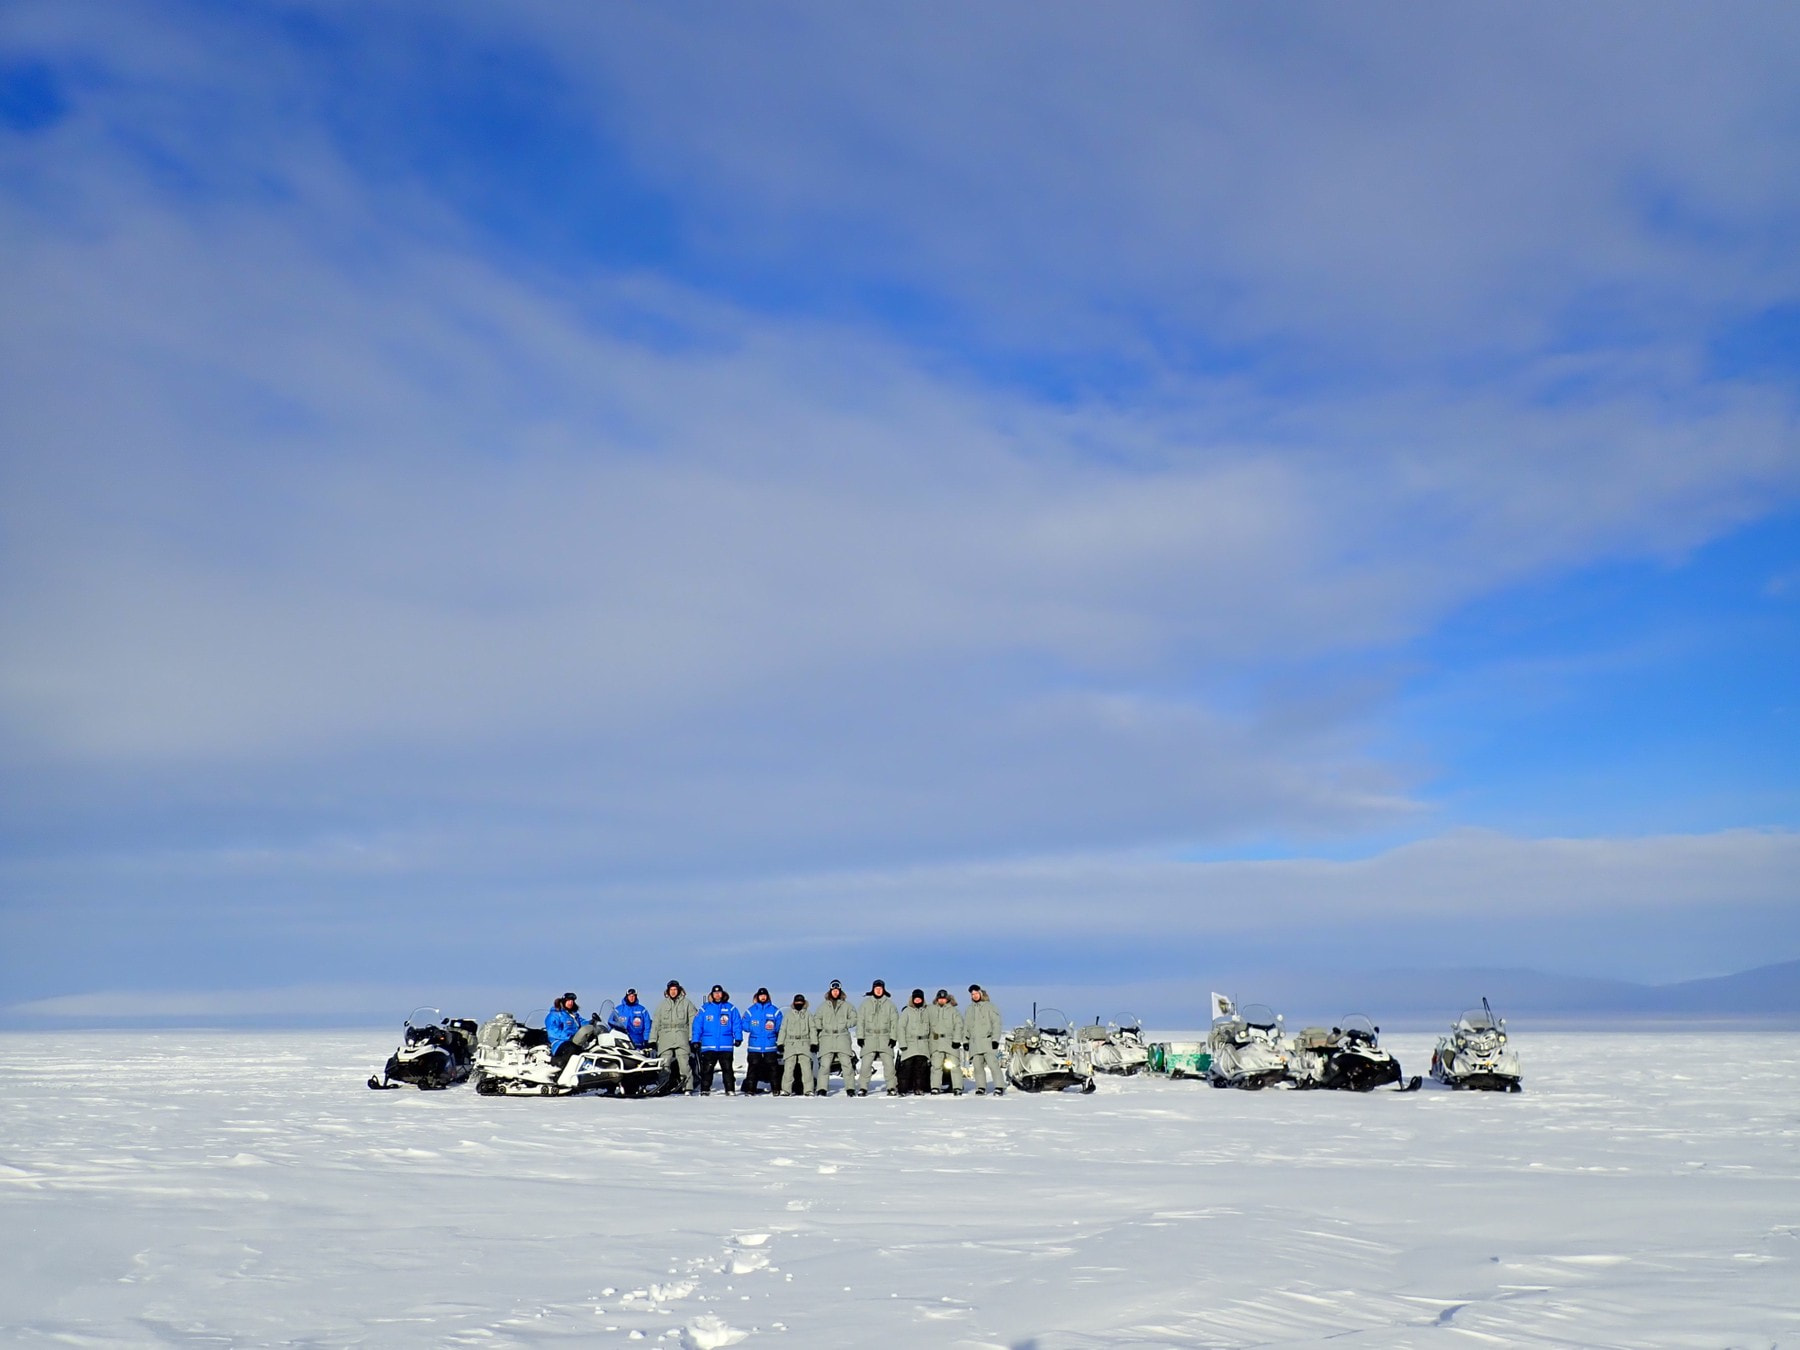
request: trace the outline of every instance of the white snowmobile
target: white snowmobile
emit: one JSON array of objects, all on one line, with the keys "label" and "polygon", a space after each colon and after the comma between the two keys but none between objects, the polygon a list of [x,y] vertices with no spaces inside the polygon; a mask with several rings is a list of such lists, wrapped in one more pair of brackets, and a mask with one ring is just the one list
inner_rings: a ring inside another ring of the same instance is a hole
[{"label": "white snowmobile", "polygon": [[1434,1079],[1450,1087],[1475,1090],[1522,1092],[1520,1063],[1516,1051],[1509,1047],[1504,1020],[1496,1018],[1484,996],[1481,1008],[1465,1012],[1447,1035],[1440,1039],[1434,1051],[1430,1072]]},{"label": "white snowmobile", "polygon": [[1289,1051],[1289,1076],[1296,1087],[1365,1091],[1390,1083],[1398,1084],[1402,1091],[1418,1090],[1421,1078],[1404,1079],[1399,1062],[1378,1044],[1379,1028],[1361,1014],[1344,1018],[1341,1025],[1329,1029],[1309,1026],[1292,1038]]},{"label": "white snowmobile", "polygon": [[625,1033],[607,1026],[601,1014],[594,1015],[582,1032],[592,1032],[587,1044],[574,1051],[560,1067],[553,1061],[545,1029],[520,1024],[510,1013],[499,1013],[480,1027],[475,1055],[475,1090],[482,1095],[559,1096],[604,1092],[628,1097],[648,1094],[662,1088],[665,1068],[653,1051],[636,1046]]},{"label": "white snowmobile", "polygon": [[1066,1021],[1058,1010],[1047,1009],[1041,1014],[1034,1008],[1034,1019],[1010,1031],[1006,1041],[1006,1070],[1008,1081],[1020,1090],[1033,1093],[1078,1088],[1086,1094],[1095,1091],[1092,1067],[1080,1042],[1070,1034]]},{"label": "white snowmobile", "polygon": [[403,1022],[402,1041],[380,1074],[369,1077],[368,1087],[379,1091],[411,1085],[423,1090],[441,1090],[462,1082],[470,1076],[476,1050],[477,1024],[472,1020],[443,1017],[438,1008],[416,1008]]},{"label": "white snowmobile", "polygon": [[1094,1072],[1121,1075],[1136,1074],[1145,1068],[1149,1060],[1148,1050],[1142,1039],[1141,1026],[1135,1018],[1125,1018],[1102,1026],[1097,1024],[1079,1028],[1079,1034]]},{"label": "white snowmobile", "polygon": [[1258,1089],[1282,1082],[1288,1075],[1289,1058],[1283,1040],[1282,1019],[1264,1004],[1251,1004],[1239,1009],[1227,997],[1213,994],[1214,1018],[1208,1044],[1211,1060],[1208,1070],[1209,1083],[1218,1088]]}]

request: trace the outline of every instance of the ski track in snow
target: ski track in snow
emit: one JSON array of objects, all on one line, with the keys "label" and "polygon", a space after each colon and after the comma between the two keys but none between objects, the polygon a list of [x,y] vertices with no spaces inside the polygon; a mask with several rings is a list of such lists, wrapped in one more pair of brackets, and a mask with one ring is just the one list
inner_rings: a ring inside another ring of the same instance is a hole
[{"label": "ski track in snow", "polygon": [[[23,1345],[529,1346],[559,1343],[1096,1350],[1100,1347],[1341,1345],[1766,1346],[1800,1342],[1800,1043],[1781,1033],[1520,1035],[1525,1094],[1224,1092],[1186,1081],[1104,1080],[1097,1094],[964,1100],[514,1099],[364,1088],[393,1046],[380,1035],[169,1033],[0,1037],[0,1340]],[[1431,1037],[1393,1035],[1388,1042],[1412,1072],[1428,1061]]]}]

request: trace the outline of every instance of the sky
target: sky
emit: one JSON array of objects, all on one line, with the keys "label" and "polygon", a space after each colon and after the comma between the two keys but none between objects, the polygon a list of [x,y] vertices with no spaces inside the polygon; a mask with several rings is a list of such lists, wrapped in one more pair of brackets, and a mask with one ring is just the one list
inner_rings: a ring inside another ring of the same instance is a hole
[{"label": "sky", "polygon": [[1510,967],[1658,983],[1800,957],[1800,14],[1792,6],[1308,5],[696,6],[11,1],[0,22],[0,1018],[409,1006],[687,985],[968,984],[1176,1012],[1245,972]]}]

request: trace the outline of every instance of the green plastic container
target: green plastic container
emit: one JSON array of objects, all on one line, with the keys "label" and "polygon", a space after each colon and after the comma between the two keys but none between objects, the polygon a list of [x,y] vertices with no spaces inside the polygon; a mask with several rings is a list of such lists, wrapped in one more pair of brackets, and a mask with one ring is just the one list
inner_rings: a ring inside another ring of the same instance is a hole
[{"label": "green plastic container", "polygon": [[1150,1072],[1174,1078],[1205,1078],[1212,1062],[1212,1057],[1203,1042],[1152,1042],[1147,1047],[1147,1067]]}]

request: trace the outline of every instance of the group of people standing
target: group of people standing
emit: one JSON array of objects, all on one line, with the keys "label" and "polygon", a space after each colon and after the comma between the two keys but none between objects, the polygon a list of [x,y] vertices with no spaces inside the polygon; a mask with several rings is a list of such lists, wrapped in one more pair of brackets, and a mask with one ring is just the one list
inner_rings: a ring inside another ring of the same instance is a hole
[{"label": "group of people standing", "polygon": [[[668,1070],[668,1090],[707,1096],[720,1075],[725,1095],[736,1094],[734,1051],[747,1046],[747,1066],[740,1090],[747,1094],[827,1096],[832,1073],[838,1073],[845,1095],[867,1096],[877,1066],[889,1095],[1004,1093],[1005,1081],[1001,1052],[1003,1025],[1000,1011],[980,985],[970,985],[967,1010],[944,988],[929,1003],[922,989],[914,989],[905,1005],[896,1005],[879,978],[854,1008],[839,981],[833,980],[817,1010],[798,992],[786,1009],[774,1003],[765,986],[743,1010],[734,1005],[724,987],[715,984],[697,1008],[679,981],[671,980],[653,1014],[630,989],[608,1018],[611,1026],[660,1056]],[[574,994],[559,999],[545,1020],[554,1059],[580,1050],[583,1030]],[[965,1051],[971,1068],[965,1082]]]}]

